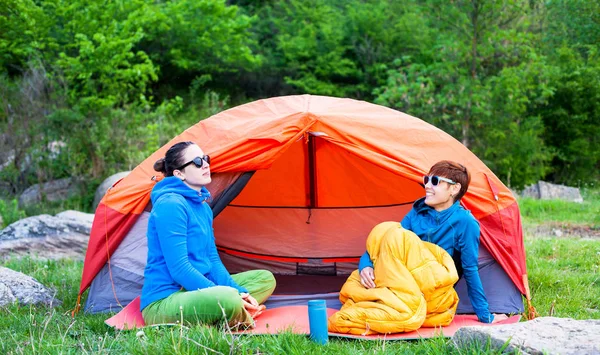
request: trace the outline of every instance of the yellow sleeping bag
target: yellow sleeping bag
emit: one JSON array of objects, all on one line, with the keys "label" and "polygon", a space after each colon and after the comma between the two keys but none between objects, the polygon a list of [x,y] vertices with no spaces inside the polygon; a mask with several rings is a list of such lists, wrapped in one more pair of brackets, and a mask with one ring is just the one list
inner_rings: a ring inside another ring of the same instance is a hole
[{"label": "yellow sleeping bag", "polygon": [[329,331],[362,335],[378,333],[393,333],[413,331],[421,327],[444,326],[450,324],[454,316],[459,299],[453,287],[459,278],[453,260],[445,250],[434,244],[422,241],[412,232],[402,228],[399,222],[383,222],[376,226],[369,235],[367,241],[367,250],[373,262],[376,288],[366,289],[361,283],[358,269],[352,273],[340,291],[340,300],[343,305],[340,311],[331,316],[328,321]]}]

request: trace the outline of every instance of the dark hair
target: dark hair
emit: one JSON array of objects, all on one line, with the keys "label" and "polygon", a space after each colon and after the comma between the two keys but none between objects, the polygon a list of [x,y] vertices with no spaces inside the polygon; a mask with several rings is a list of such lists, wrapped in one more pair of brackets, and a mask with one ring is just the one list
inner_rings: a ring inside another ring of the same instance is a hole
[{"label": "dark hair", "polygon": [[429,175],[436,175],[448,178],[456,182],[461,184],[461,188],[458,194],[454,198],[455,202],[460,200],[464,195],[466,193],[471,179],[470,174],[466,168],[466,167],[461,164],[452,161],[444,160],[439,162],[432,166],[429,172]]},{"label": "dark hair", "polygon": [[195,143],[191,141],[187,141],[181,142],[175,144],[169,148],[165,155],[165,157],[160,159],[155,162],[153,167],[155,171],[163,173],[165,177],[173,176],[173,171],[178,167],[184,164],[183,157],[187,148]]}]

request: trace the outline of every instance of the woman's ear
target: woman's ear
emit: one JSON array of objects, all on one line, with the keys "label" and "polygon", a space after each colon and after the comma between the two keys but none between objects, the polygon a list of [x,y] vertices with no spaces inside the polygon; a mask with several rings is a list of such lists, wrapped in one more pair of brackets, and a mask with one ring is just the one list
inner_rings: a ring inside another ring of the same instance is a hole
[{"label": "woman's ear", "polygon": [[461,183],[457,183],[453,185],[452,186],[453,190],[452,192],[452,196],[453,198],[457,196],[460,192],[461,188]]},{"label": "woman's ear", "polygon": [[182,181],[185,181],[185,175],[179,170],[174,170],[173,174]]}]

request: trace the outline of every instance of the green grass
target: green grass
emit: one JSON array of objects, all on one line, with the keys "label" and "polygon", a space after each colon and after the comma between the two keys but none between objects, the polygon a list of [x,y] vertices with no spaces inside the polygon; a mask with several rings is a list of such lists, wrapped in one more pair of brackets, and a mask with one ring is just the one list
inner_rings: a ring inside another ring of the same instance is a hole
[{"label": "green grass", "polygon": [[[20,306],[16,305],[0,310],[0,353],[7,354],[38,353],[98,353],[167,354],[205,353],[242,354],[310,354],[315,353],[330,354],[447,353],[454,354],[497,353],[485,345],[474,345],[468,349],[456,350],[449,339],[439,338],[418,341],[368,341],[333,339],[325,346],[320,346],[310,341],[307,337],[288,333],[276,336],[234,336],[219,328],[202,326],[188,328],[182,327],[145,328],[142,336],[138,336],[136,331],[115,331],[103,324],[108,315],[88,315],[81,313],[72,319],[69,311],[75,304],[83,263],[65,260],[57,261],[40,261],[25,259],[4,261],[3,266],[22,272],[55,289],[58,298],[64,301],[63,305],[55,308]],[[526,238],[530,284],[535,306],[542,317],[550,315],[580,319],[600,319],[600,240]]]},{"label": "green grass", "polygon": [[537,200],[529,198],[522,198],[518,201],[524,224],[529,225],[553,223],[582,225],[586,225],[591,228],[600,228],[600,189],[582,189],[582,195],[584,202],[580,203],[557,200]]},{"label": "green grass", "polygon": [[542,315],[551,315],[559,317],[569,317],[577,319],[585,319],[589,318],[600,319],[600,239],[594,240],[581,240],[550,238],[527,238],[525,243],[527,255],[527,264],[531,290],[537,311]]}]

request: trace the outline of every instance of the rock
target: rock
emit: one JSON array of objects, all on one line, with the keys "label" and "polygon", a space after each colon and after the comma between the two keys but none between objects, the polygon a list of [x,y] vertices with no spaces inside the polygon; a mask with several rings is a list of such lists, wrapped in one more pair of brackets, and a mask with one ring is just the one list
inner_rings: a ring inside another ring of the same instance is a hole
[{"label": "rock", "polygon": [[559,199],[581,203],[583,200],[579,188],[553,184],[542,181],[538,181],[538,183],[529,186],[524,189],[522,193],[522,197],[528,197],[536,199],[542,199],[546,200],[551,199]]},{"label": "rock", "polygon": [[563,235],[563,234],[562,230],[558,229],[553,229],[553,234],[557,237],[562,237]]},{"label": "rock", "polygon": [[3,218],[0,214],[0,228],[3,228],[4,227],[4,223]]},{"label": "rock", "polygon": [[[78,211],[72,210],[67,210],[56,214],[56,217],[73,221],[78,222],[82,224],[87,226],[87,225],[91,226],[94,218],[94,214],[86,213]],[[84,233],[87,234],[89,233]]]},{"label": "rock", "polygon": [[0,241],[40,237],[49,237],[62,235],[66,233],[76,233],[89,235],[92,223],[88,221],[80,221],[47,215],[39,215],[22,219],[8,226],[0,232]]},{"label": "rock", "polygon": [[79,191],[77,184],[73,178],[65,178],[41,184],[37,184],[30,187],[23,192],[19,198],[19,206],[22,207],[33,204],[38,203],[42,201],[42,196],[45,196],[46,201],[60,201],[77,194]]},{"label": "rock", "polygon": [[0,306],[1,306],[14,303],[17,299],[10,288],[5,284],[1,282],[0,283]]},{"label": "rock", "polygon": [[93,204],[93,210],[95,210],[102,199],[110,187],[111,187],[117,182],[129,174],[129,171],[123,171],[125,172],[120,172],[111,176],[107,178],[100,184],[95,193]]},{"label": "rock", "polygon": [[531,321],[505,325],[464,327],[459,329],[452,338],[457,347],[462,348],[467,347],[474,343],[485,345],[489,344],[492,350],[500,350],[504,353],[545,354],[600,354],[600,320],[576,320],[569,318],[541,317]]},{"label": "rock", "polygon": [[50,259],[69,258],[79,260],[83,259],[87,245],[92,224],[93,215],[74,211],[59,212],[58,216],[42,215],[25,218],[10,225],[0,232],[0,259],[12,256],[28,255],[44,259]]},{"label": "rock", "polygon": [[18,301],[20,305],[32,305],[41,304],[49,306],[59,306],[62,302],[54,297],[54,292],[43,285],[31,277],[16,271],[0,266],[0,306],[6,306]]}]

